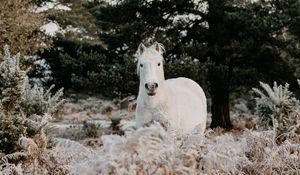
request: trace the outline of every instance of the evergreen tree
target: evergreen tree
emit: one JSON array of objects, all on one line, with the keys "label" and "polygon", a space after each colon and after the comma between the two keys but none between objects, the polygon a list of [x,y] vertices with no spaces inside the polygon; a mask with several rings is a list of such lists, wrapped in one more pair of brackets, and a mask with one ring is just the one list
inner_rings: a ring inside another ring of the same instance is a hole
[{"label": "evergreen tree", "polygon": [[[279,82],[287,81],[287,79],[293,79],[294,66],[290,62],[291,55],[285,56],[282,54],[286,49],[286,41],[281,37],[284,30],[293,19],[293,12],[297,6],[298,0],[257,1],[256,3],[245,1],[223,0],[205,0],[197,1],[189,0],[185,1],[179,0],[174,1],[170,0],[162,1],[130,0],[119,1],[115,4],[108,4],[96,2],[92,2],[88,7],[92,14],[96,17],[101,33],[99,34],[106,44],[109,50],[120,55],[134,52],[140,42],[151,42],[155,40],[163,43],[167,49],[167,60],[172,60],[187,56],[198,59],[203,63],[207,63],[207,79],[209,83],[209,92],[212,99],[212,122],[211,127],[215,127],[220,126],[226,128],[232,128],[229,115],[229,96],[232,89],[238,85],[246,85],[241,79],[247,77],[251,80],[245,81],[252,84],[257,81],[257,76],[264,80],[275,79]],[[237,76],[239,75],[245,75],[245,77]]]}]

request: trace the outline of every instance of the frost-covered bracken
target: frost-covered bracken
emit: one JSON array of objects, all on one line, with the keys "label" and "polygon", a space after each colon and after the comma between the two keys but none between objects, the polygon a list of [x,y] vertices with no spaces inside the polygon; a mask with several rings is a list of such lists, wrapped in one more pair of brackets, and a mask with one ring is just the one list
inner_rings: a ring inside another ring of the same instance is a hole
[{"label": "frost-covered bracken", "polygon": [[23,70],[20,60],[21,59],[20,54],[14,55],[12,56],[9,51],[9,47],[5,45],[4,50],[4,55],[3,60],[0,64],[0,102],[5,114],[10,115],[14,113],[21,113],[28,117],[33,114],[43,115],[44,113],[53,114],[62,104],[64,100],[60,99],[63,94],[61,89],[54,94],[51,93],[54,86],[51,86],[48,90],[44,90],[44,88],[37,85],[31,85],[28,78],[27,73],[30,68]]},{"label": "frost-covered bracken", "polygon": [[[136,131],[131,131],[125,127],[119,127],[127,131],[124,136],[116,135],[104,135],[100,138],[101,142],[101,146],[95,149],[85,146],[77,142],[66,139],[57,139],[56,144],[53,148],[48,150],[47,154],[54,156],[57,164],[66,172],[73,174],[140,174],[156,174],[160,175],[171,174],[272,174],[291,174],[299,172],[300,164],[300,148],[299,144],[293,144],[287,141],[280,145],[276,144],[275,139],[275,133],[273,130],[260,132],[247,130],[240,135],[228,134],[219,134],[214,131],[207,132],[205,137],[196,132],[185,135],[178,135],[174,138],[174,134],[166,130],[158,123],[155,122],[148,127],[143,127]],[[128,127],[133,127],[126,122]],[[212,137],[213,134],[217,134],[217,136]]]},{"label": "frost-covered bracken", "polygon": [[260,96],[255,98],[257,104],[256,109],[257,113],[263,120],[266,124],[270,124],[276,129],[278,141],[282,142],[288,137],[296,142],[300,139],[299,135],[300,133],[300,116],[298,106],[300,102],[296,99],[291,91],[289,91],[289,84],[286,83],[285,86],[279,85],[279,87],[275,81],[272,89],[268,84],[260,82],[260,84],[263,89],[263,91],[253,87],[254,92]]},{"label": "frost-covered bracken", "polygon": [[287,82],[284,86],[280,85],[278,86],[276,82],[274,82],[274,87],[270,87],[267,83],[260,82],[260,84],[263,89],[263,91],[260,90],[256,88],[253,88],[253,91],[259,95],[259,97],[255,98],[257,103],[257,110],[256,110],[259,116],[265,117],[267,119],[271,119],[272,115],[275,117],[282,114],[288,114],[296,110],[296,104],[300,102],[294,97],[293,93],[289,91],[289,85]]},{"label": "frost-covered bracken", "polygon": [[23,79],[26,72],[27,71],[24,71],[20,70],[20,54],[15,55],[11,56],[9,51],[9,47],[6,45],[4,48],[4,53],[3,60],[0,65],[0,103],[1,103],[4,110],[3,112],[7,115],[9,115],[14,108],[19,105],[20,101],[18,99],[20,96],[20,91],[22,84]]},{"label": "frost-covered bracken", "polygon": [[[173,131],[164,129],[160,124],[155,122],[136,130],[134,126],[135,124],[133,120],[120,120],[119,129],[123,131],[124,135],[103,135],[96,139],[99,144],[98,148],[92,148],[67,139],[60,139],[59,144],[53,148],[59,160],[63,161],[59,163],[66,165],[70,174],[172,174],[275,174],[295,174],[299,173],[300,163],[300,142],[293,142],[289,138],[281,144],[277,144],[276,129],[263,131],[256,131],[248,130],[243,127],[241,131],[224,134],[217,130],[208,130],[204,136],[199,134],[198,130],[194,130],[186,135]],[[239,118],[238,123],[246,122]]]},{"label": "frost-covered bracken", "polygon": [[[27,156],[28,161],[19,165],[11,164],[3,164],[2,168],[3,173],[8,172],[8,168],[13,171],[19,170],[20,174],[89,174],[94,175],[121,174],[156,174],[160,175],[171,174],[244,174],[248,175],[257,174],[295,174],[299,173],[300,163],[300,148],[299,143],[293,143],[288,139],[281,144],[276,144],[276,130],[256,131],[248,130],[244,128],[237,132],[222,133],[221,130],[208,130],[204,135],[200,135],[197,128],[185,135],[173,130],[165,130],[160,123],[154,122],[137,130],[135,128],[135,123],[133,119],[122,119],[119,124],[119,128],[125,135],[111,134],[107,135],[103,133],[103,135],[93,140],[98,142],[98,147],[92,147],[85,145],[83,141],[78,142],[73,140],[58,138],[53,139],[54,146],[44,149],[39,145],[44,145],[42,139],[46,135],[40,134],[33,138],[22,137],[19,141],[23,151],[7,156],[6,158],[17,156]],[[240,118],[238,122],[242,122]]]},{"label": "frost-covered bracken", "polygon": [[53,114],[60,107],[64,101],[60,99],[63,94],[63,89],[58,90],[55,94],[50,93],[53,90],[54,86],[53,84],[48,90],[46,90],[38,85],[37,84],[32,86],[29,82],[29,81],[28,77],[26,77],[23,82],[22,90],[21,103],[22,107],[23,105],[23,111],[27,114],[37,114],[41,115],[45,113],[49,114]]}]

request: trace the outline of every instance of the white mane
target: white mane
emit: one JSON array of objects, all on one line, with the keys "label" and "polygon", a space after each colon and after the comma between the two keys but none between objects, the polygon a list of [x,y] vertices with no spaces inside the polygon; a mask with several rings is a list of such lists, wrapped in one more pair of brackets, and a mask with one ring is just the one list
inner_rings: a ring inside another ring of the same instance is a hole
[{"label": "white mane", "polygon": [[197,126],[201,128],[201,132],[203,133],[205,129],[207,116],[206,105],[206,97],[201,87],[195,81],[185,78],[180,78],[165,80],[163,68],[163,57],[164,47],[156,41],[151,47],[147,48],[142,44],[139,45],[136,55],[138,59],[137,70],[140,79],[139,92],[137,101],[136,118],[136,123],[137,127],[140,127],[152,120],[162,120],[166,121],[179,130],[181,130],[185,133],[192,130]]}]

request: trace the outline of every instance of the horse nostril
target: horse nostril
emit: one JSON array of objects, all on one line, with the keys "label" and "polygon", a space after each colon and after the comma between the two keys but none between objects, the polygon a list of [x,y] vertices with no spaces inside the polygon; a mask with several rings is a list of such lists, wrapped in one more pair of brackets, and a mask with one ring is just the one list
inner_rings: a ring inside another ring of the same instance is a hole
[{"label": "horse nostril", "polygon": [[157,89],[158,85],[158,83],[145,83],[145,88],[150,91],[153,91]]},{"label": "horse nostril", "polygon": [[147,84],[146,82],[145,87],[148,91],[149,89],[148,82]]}]

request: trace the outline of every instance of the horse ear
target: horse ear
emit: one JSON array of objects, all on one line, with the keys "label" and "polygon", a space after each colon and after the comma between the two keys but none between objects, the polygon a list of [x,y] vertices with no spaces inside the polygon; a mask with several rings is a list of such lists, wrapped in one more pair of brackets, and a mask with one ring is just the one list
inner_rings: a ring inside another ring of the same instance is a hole
[{"label": "horse ear", "polygon": [[158,43],[159,42],[154,42],[154,44],[150,47],[154,49],[162,55],[163,54],[165,50],[162,44]]},{"label": "horse ear", "polygon": [[144,52],[146,48],[144,44],[142,43],[138,46],[137,53],[139,55],[140,55]]}]

